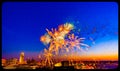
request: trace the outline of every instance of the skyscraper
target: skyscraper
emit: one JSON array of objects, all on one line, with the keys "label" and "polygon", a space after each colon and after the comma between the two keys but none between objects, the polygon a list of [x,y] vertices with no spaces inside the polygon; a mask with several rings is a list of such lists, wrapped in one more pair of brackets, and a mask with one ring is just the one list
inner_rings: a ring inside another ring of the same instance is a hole
[{"label": "skyscraper", "polygon": [[25,63],[24,62],[24,52],[21,52],[19,62],[21,64]]}]

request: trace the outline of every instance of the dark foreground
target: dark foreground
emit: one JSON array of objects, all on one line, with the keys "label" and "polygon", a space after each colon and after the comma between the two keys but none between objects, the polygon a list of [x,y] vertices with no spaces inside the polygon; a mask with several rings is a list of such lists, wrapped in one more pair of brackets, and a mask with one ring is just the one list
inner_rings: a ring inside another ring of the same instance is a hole
[{"label": "dark foreground", "polygon": [[81,61],[83,62],[79,61],[75,61],[71,62],[67,61],[61,61],[63,62],[58,62],[62,64],[60,65],[55,66],[55,64],[53,67],[47,66],[49,67],[44,67],[46,66],[42,67],[37,65],[33,65],[31,66],[27,64],[23,65],[15,65],[13,66],[11,65],[3,67],[3,69],[35,69],[41,71],[45,70],[43,71],[51,70],[70,70],[68,71],[77,70],[92,69],[117,69],[118,67],[118,61]]}]

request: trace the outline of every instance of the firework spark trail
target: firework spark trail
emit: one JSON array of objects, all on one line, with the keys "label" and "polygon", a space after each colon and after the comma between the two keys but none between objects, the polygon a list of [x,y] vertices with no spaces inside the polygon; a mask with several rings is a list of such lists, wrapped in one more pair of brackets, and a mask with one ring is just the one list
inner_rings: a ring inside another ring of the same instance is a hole
[{"label": "firework spark trail", "polygon": [[[75,48],[80,49],[78,50],[82,50],[81,47],[82,46],[90,47],[86,44],[82,43],[83,42],[85,38],[78,38],[78,36],[76,36],[73,34],[68,33],[72,30],[73,30],[74,26],[72,24],[68,23],[66,23],[66,24],[58,26],[58,31],[55,27],[55,29],[52,28],[51,30],[53,31],[50,31],[47,29],[46,28],[47,34],[44,35],[40,37],[40,42],[41,40],[44,44],[48,45],[49,43],[50,45],[48,49],[44,49],[44,55],[46,60],[45,61],[46,64],[48,61],[49,66],[52,62],[53,64],[52,59],[53,55],[57,55],[60,53],[60,50],[63,51],[65,50],[65,52],[69,52],[73,50]],[[65,39],[66,35],[68,37],[69,38]],[[55,51],[55,54],[54,53]]]},{"label": "firework spark trail", "polygon": [[82,43],[85,39],[86,38],[78,38],[78,36],[74,36],[74,34],[72,34],[68,36],[70,40],[67,41],[68,46],[69,44],[68,48],[70,52],[75,53],[73,52],[74,48],[78,48],[76,49],[79,50],[83,52],[84,52],[82,48],[81,47],[81,46],[85,46],[85,47],[89,48],[89,45]]}]

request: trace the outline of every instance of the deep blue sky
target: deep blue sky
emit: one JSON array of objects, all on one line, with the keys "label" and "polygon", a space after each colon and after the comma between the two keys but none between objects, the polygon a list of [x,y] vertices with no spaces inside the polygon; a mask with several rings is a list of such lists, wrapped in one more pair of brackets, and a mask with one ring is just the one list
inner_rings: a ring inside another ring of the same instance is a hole
[{"label": "deep blue sky", "polygon": [[[31,54],[31,57],[37,56],[40,52],[40,51],[44,49],[45,47],[42,42],[40,42],[39,38],[46,33],[46,28],[50,29],[53,28],[57,28],[58,25],[61,24],[68,22],[73,23],[75,27],[74,33],[80,37],[85,37],[86,39],[85,43],[89,44],[91,46],[90,50],[95,51],[94,49],[95,49],[94,45],[92,45],[91,41],[89,41],[88,37],[92,37],[96,42],[95,46],[97,46],[97,44],[102,44],[102,43],[114,40],[116,43],[114,47],[116,50],[117,52],[118,38],[118,7],[117,3],[113,2],[80,2],[36,2],[4,2],[2,5],[2,56],[3,58],[18,57],[21,51],[24,51],[26,56],[30,56]],[[77,34],[76,32],[80,27],[80,34]],[[95,28],[96,30],[97,31],[93,32]],[[101,51],[103,50],[102,48]]]}]

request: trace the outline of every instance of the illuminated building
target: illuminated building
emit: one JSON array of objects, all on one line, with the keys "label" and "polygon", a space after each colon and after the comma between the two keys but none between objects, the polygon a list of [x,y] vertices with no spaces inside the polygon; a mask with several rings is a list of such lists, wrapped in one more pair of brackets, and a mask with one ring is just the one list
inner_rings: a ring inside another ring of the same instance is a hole
[{"label": "illuminated building", "polygon": [[60,62],[58,63],[57,63],[53,66],[57,67],[61,67],[62,65],[62,63]]},{"label": "illuminated building", "polygon": [[17,58],[12,58],[8,60],[9,64],[17,64]]},{"label": "illuminated building", "polygon": [[13,60],[13,64],[17,64],[18,60],[17,58],[13,58],[12,62]]},{"label": "illuminated building", "polygon": [[24,52],[21,52],[19,62],[20,64],[24,64],[25,63],[24,58]]},{"label": "illuminated building", "polygon": [[6,62],[6,59],[2,59],[2,66],[5,66]]}]

